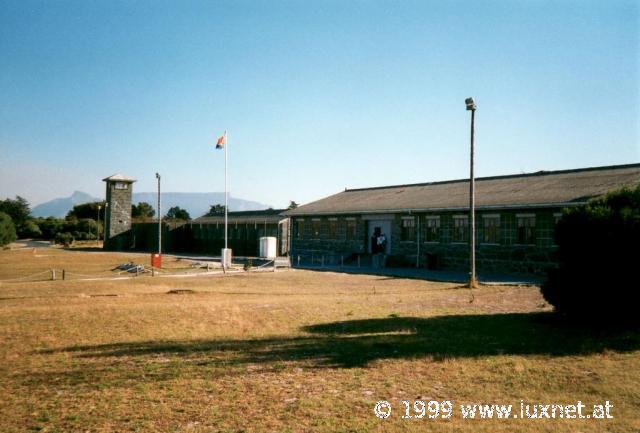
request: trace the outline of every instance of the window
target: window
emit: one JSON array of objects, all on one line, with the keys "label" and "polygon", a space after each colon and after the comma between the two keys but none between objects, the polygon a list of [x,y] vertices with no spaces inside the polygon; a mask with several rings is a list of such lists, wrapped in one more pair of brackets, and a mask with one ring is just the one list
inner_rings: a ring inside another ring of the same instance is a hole
[{"label": "window", "polygon": [[484,231],[483,236],[483,242],[490,244],[498,244],[500,241],[500,219],[499,215],[485,215],[483,218]]},{"label": "window", "polygon": [[554,213],[553,216],[554,224],[557,225],[562,218],[562,213]]},{"label": "window", "polygon": [[128,188],[128,184],[125,182],[116,182],[115,185],[115,189],[119,189],[123,190]]},{"label": "window", "polygon": [[313,220],[312,221],[312,239],[319,239],[320,237],[321,223],[320,219],[315,219]]},{"label": "window", "polygon": [[440,238],[440,216],[434,217],[427,217],[426,222],[426,234],[425,236],[426,242],[439,242]]},{"label": "window", "polygon": [[462,243],[468,241],[468,216],[454,216],[453,242]]},{"label": "window", "polygon": [[402,221],[401,230],[401,241],[415,241],[416,237],[415,228],[415,217],[403,217]]},{"label": "window", "polygon": [[337,237],[337,220],[335,219],[330,219],[328,222],[328,238],[331,239],[336,239]]},{"label": "window", "polygon": [[530,245],[535,244],[535,215],[517,215],[517,243],[524,245]]},{"label": "window", "polygon": [[350,219],[346,221],[346,239],[349,240],[354,240],[356,235],[356,221],[352,219]]},{"label": "window", "polygon": [[300,220],[296,221],[296,230],[295,235],[297,240],[303,239],[304,227],[304,220]]}]

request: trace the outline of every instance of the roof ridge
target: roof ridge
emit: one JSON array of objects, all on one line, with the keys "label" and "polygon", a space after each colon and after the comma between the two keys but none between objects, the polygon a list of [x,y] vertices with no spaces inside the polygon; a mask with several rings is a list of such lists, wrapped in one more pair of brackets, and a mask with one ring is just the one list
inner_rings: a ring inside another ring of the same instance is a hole
[{"label": "roof ridge", "polygon": [[[610,169],[623,169],[636,167],[640,169],[640,163],[633,163],[631,164],[601,166],[573,169],[553,170],[549,171],[541,170],[536,172],[517,174],[480,177],[476,177],[474,181],[484,181],[502,179],[519,178],[540,176],[571,173],[591,171],[598,171]],[[408,184],[403,184],[383,186],[358,188],[345,188],[344,192],[361,191],[398,188],[447,184],[463,182],[469,182],[468,178],[460,179],[441,181],[428,182]]]}]

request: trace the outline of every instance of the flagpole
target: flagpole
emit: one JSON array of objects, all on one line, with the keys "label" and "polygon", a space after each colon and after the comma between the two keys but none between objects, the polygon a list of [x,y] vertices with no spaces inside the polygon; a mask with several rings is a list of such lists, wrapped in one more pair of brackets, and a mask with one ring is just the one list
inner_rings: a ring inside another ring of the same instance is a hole
[{"label": "flagpole", "polygon": [[[225,251],[228,247],[228,236],[227,238],[228,230],[228,186],[227,163],[227,154],[228,144],[227,131],[225,131],[224,147],[225,157],[225,221],[224,219],[225,225]],[[226,256],[225,258],[225,267],[226,265]]]}]

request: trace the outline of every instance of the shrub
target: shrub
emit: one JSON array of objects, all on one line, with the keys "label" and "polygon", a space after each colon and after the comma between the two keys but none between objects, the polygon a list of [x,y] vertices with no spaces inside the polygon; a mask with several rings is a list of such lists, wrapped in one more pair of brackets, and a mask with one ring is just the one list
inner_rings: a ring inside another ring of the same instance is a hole
[{"label": "shrub", "polygon": [[12,220],[10,216],[4,212],[0,212],[0,246],[3,246],[15,241],[17,239],[16,230]]},{"label": "shrub", "polygon": [[637,274],[639,259],[640,231],[640,185],[635,190],[623,189],[609,194],[603,198],[592,201],[586,205],[566,210],[556,228],[555,236],[558,247],[559,267],[549,271],[548,278],[542,288],[543,295],[550,304],[554,305],[557,311],[575,317],[584,317],[603,325],[615,321],[623,321],[634,320],[640,322],[637,307],[640,296]]},{"label": "shrub", "polygon": [[43,235],[37,223],[32,219],[27,219],[23,225],[20,233],[23,238],[39,238]]},{"label": "shrub", "polygon": [[67,232],[61,232],[56,234],[55,239],[55,243],[64,245],[66,247],[70,246],[74,241],[74,237],[71,233]]},{"label": "shrub", "polygon": [[246,271],[251,270],[249,269],[253,268],[253,263],[251,259],[247,259],[245,263],[244,264],[243,269]]},{"label": "shrub", "polygon": [[56,234],[61,231],[65,223],[63,219],[51,217],[45,218],[37,218],[36,221],[42,233],[42,238],[49,240],[54,239]]}]

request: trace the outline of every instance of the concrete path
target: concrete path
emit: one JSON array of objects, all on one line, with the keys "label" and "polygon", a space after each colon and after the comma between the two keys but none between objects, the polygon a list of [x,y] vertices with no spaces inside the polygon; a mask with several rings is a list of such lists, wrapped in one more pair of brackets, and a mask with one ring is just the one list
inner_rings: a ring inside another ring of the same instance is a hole
[{"label": "concrete path", "polygon": [[12,249],[35,248],[48,248],[52,246],[52,245],[49,241],[39,240],[25,239],[21,239],[9,244],[9,248]]}]

